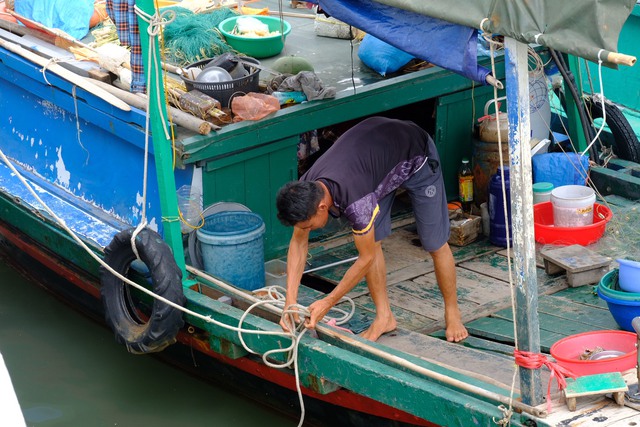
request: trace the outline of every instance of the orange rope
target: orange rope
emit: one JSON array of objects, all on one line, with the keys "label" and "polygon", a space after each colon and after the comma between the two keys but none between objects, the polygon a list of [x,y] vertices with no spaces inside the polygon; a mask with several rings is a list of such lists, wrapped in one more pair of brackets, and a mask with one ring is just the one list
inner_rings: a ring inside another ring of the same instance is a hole
[{"label": "orange rope", "polygon": [[571,371],[551,361],[543,354],[524,351],[515,349],[514,351],[515,361],[518,366],[530,369],[538,369],[545,365],[548,368],[551,374],[549,379],[546,398],[547,402],[547,412],[551,414],[551,400],[550,395],[552,382],[555,377],[556,380],[559,392],[560,391],[567,387],[567,383],[565,377],[576,378],[577,376]]}]

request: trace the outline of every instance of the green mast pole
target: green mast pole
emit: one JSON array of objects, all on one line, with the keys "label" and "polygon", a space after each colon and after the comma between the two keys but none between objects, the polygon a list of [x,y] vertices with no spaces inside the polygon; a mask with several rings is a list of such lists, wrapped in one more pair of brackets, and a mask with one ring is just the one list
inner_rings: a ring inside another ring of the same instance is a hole
[{"label": "green mast pole", "polygon": [[[148,97],[151,101],[149,111],[156,169],[165,241],[171,247],[177,264],[183,273],[183,278],[186,278],[186,270],[180,225],[179,221],[173,219],[179,218],[178,205],[173,168],[172,147],[170,139],[166,138],[162,121],[162,117],[167,117],[164,92],[158,88],[162,88],[162,83],[160,63],[160,54],[158,42],[150,46],[148,33],[149,23],[138,15],[138,21],[145,75],[149,76],[147,90]],[[154,0],[137,0],[136,4],[142,11],[151,16],[155,15]],[[148,60],[150,48],[155,50],[156,63],[150,64]]]}]

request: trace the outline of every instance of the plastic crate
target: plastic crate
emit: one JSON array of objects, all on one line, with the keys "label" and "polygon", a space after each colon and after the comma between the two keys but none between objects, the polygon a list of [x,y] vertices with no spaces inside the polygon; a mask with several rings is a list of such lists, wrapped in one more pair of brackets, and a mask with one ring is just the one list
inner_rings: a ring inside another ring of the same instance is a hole
[{"label": "plastic crate", "polygon": [[[196,89],[214,98],[220,102],[223,107],[230,107],[230,101],[234,95],[243,95],[252,92],[259,92],[259,75],[260,69],[247,64],[248,63],[255,63],[257,67],[260,65],[259,61],[250,57],[243,57],[243,65],[249,73],[247,76],[232,80],[223,82],[201,82],[189,79],[183,76],[182,78],[188,91]],[[212,57],[188,65],[186,68],[198,68],[203,69],[208,63],[212,61]]]}]

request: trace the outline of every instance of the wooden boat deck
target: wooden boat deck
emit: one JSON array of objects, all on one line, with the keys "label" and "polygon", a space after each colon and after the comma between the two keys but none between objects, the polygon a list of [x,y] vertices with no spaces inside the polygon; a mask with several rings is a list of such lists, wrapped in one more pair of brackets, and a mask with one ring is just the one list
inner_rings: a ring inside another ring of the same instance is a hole
[{"label": "wooden boat deck", "polygon": [[[381,336],[378,343],[483,380],[507,390],[511,388],[515,367],[513,362],[514,330],[507,253],[506,249],[494,246],[484,237],[464,247],[451,246],[457,267],[459,302],[465,324],[470,335],[463,343],[453,344],[444,339],[443,301],[438,289],[432,261],[428,253],[412,242],[416,237],[410,214],[405,211],[395,217],[393,233],[383,243],[383,250],[386,256],[388,289],[393,311],[398,321],[397,331]],[[594,330],[619,329],[604,301],[597,296],[593,284],[570,288],[565,274],[550,275],[545,272],[540,252],[544,245],[536,244],[539,299],[538,313],[539,317],[541,351],[548,355],[552,344],[566,336]],[[634,202],[614,196],[608,196],[607,202],[614,213],[614,219],[608,224],[605,236],[588,248],[612,259],[611,268],[615,267],[615,259],[631,255],[635,248],[620,241],[621,228],[633,220],[629,215],[638,215]],[[348,233],[338,233],[335,239],[323,239],[311,244],[309,268],[325,265],[357,255],[354,245],[349,242]],[[327,292],[337,283],[351,263],[346,263],[339,266],[323,269],[306,275],[302,282],[314,287],[302,286],[300,302],[309,305],[323,291]],[[356,303],[356,313],[346,326],[356,333],[365,330],[373,319],[375,309],[364,280],[347,295]],[[545,390],[550,373],[545,368],[541,372],[543,388]],[[627,417],[640,417],[635,410],[627,413]],[[518,394],[519,381],[515,379],[515,393]],[[614,404],[611,410],[618,410]]]}]

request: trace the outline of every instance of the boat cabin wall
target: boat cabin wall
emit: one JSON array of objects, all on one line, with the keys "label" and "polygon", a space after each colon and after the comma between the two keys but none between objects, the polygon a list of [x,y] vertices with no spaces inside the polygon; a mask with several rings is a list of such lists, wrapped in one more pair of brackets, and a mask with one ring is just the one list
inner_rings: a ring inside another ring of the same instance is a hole
[{"label": "boat cabin wall", "polygon": [[[48,72],[47,78],[51,85],[46,83],[39,67],[13,54],[0,50],[0,147],[8,157],[21,166],[25,173],[35,175],[46,191],[51,191],[79,206],[83,206],[116,220],[124,225],[138,225],[141,216],[143,185],[144,136],[145,117],[143,112],[133,108],[128,112],[122,111],[91,94]],[[150,138],[147,208],[147,217],[151,227],[161,231],[161,216],[152,143]],[[191,170],[177,170],[176,175],[177,186],[187,184],[191,176]]]},{"label": "boat cabin wall", "polygon": [[[281,112],[279,117],[264,119],[254,124],[241,124],[243,132],[231,130],[234,124],[220,132],[217,143],[207,145],[209,156],[203,160],[203,194],[205,206],[220,202],[233,202],[242,203],[262,217],[266,226],[264,238],[266,260],[282,256],[286,253],[292,230],[279,222],[275,206],[275,194],[284,183],[296,179],[312,162],[307,159],[300,161],[298,157],[299,145],[309,138],[308,124],[310,112],[302,105]],[[483,113],[484,104],[493,97],[493,87],[483,86],[462,90],[453,90],[445,94],[393,108],[385,109],[383,103],[373,115],[363,107],[359,116],[356,102],[351,113],[355,118],[348,120],[338,111],[333,112],[329,109],[319,112],[325,125],[317,130],[321,140],[323,131],[328,129],[338,135],[368,116],[381,115],[415,121],[432,135],[441,157],[447,196],[450,201],[458,199],[457,171],[462,158],[472,156],[474,124]],[[346,232],[341,229],[332,232]]]}]

